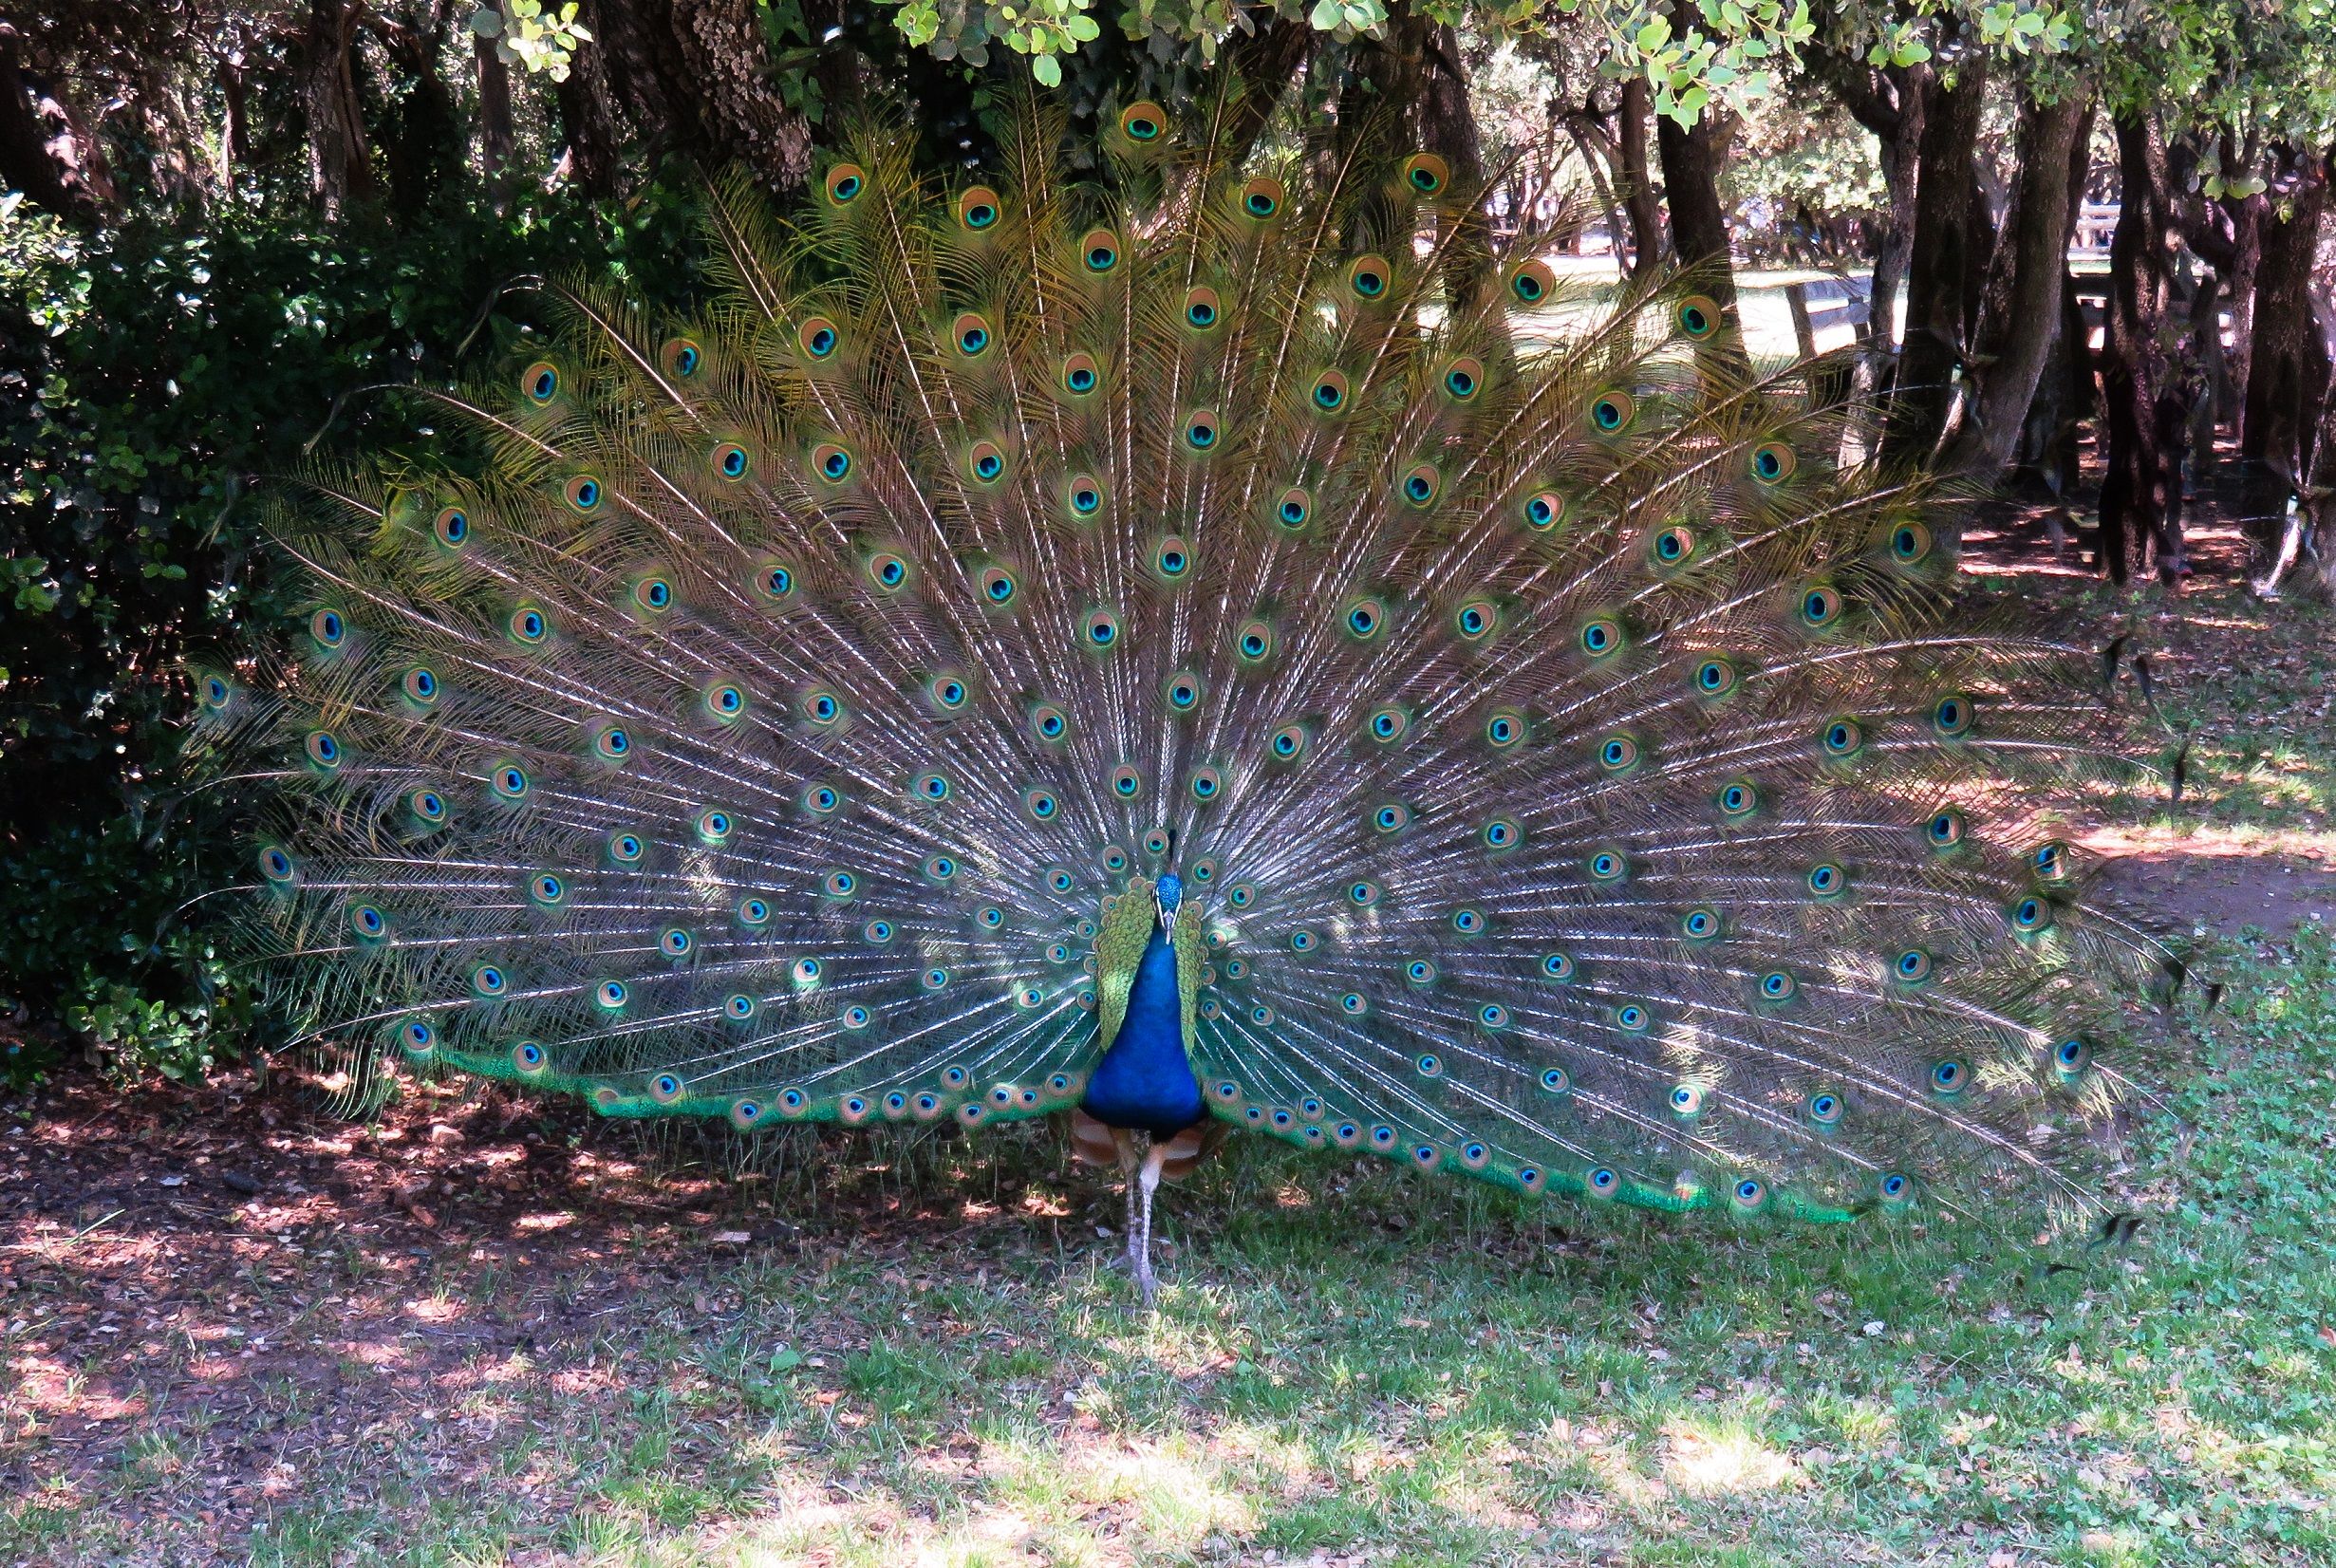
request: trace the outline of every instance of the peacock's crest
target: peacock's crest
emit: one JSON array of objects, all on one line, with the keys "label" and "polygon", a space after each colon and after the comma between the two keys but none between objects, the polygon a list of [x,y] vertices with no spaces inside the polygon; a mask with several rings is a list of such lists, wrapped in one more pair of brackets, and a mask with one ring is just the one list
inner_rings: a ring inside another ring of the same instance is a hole
[{"label": "peacock's crest", "polygon": [[1539,258],[1466,270],[1483,236],[1439,159],[1224,168],[1139,103],[1108,131],[1111,178],[1075,185],[1056,173],[1061,126],[1028,114],[999,171],[947,190],[913,178],[904,136],[869,131],[783,225],[739,184],[709,200],[724,289],[697,319],[656,323],[591,288],[566,292],[567,330],[451,402],[493,452],[481,475],[321,475],[280,495],[275,532],[315,586],[296,658],[278,679],[203,683],[201,709],[223,745],[266,747],[279,787],[253,855],[262,947],[317,1028],[477,1073],[581,1093],[607,1114],[983,1124],[1076,1106],[1155,924],[1156,878],[1181,880],[1176,957],[1191,1071],[1214,1117],[1279,1137],[1603,1203],[1824,1218],[2064,1172],[2131,1088],[2108,976],[2143,948],[2072,894],[2067,851],[2024,822],[2016,782],[2110,754],[2090,654],[2044,640],[1939,624],[1952,551],[1924,489],[1841,464],[1846,426],[1804,370],[1749,371],[1721,307],[1685,286],[1593,305]]}]

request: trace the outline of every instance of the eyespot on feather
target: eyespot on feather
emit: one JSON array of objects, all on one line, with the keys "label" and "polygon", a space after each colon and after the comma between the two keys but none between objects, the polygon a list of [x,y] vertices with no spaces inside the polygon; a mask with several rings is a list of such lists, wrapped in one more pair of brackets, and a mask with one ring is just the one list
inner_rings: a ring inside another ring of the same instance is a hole
[{"label": "eyespot on feather", "polygon": [[1354,297],[1365,303],[1375,302],[1386,294],[1392,283],[1392,271],[1385,258],[1375,254],[1364,254],[1349,264],[1346,272],[1347,288]]},{"label": "eyespot on feather", "polygon": [[1695,293],[1680,300],[1673,310],[1673,322],[1681,335],[1692,341],[1707,341],[1718,331],[1725,319],[1721,307],[1709,296]]},{"label": "eyespot on feather", "polygon": [[1416,196],[1434,197],[1443,195],[1449,183],[1449,166],[1444,159],[1432,153],[1419,152],[1407,159],[1400,169],[1400,179],[1405,189]]},{"label": "eyespot on feather", "polygon": [[963,311],[954,319],[951,326],[951,341],[960,355],[969,359],[980,357],[990,347],[994,335],[989,323],[983,315],[975,311]]},{"label": "eyespot on feather", "polygon": [[1156,142],[1166,135],[1168,122],[1165,110],[1156,103],[1146,100],[1131,103],[1120,112],[1117,122],[1120,132],[1130,140],[1140,145]]},{"label": "eyespot on feather", "polygon": [[1003,203],[998,193],[987,185],[975,185],[961,193],[955,203],[955,215],[959,223],[969,232],[979,233],[990,230],[998,224],[1002,215]]},{"label": "eyespot on feather", "polygon": [[857,163],[842,162],[831,167],[822,180],[822,190],[831,205],[840,208],[850,204],[864,193],[867,185],[867,174]]},{"label": "eyespot on feather", "polygon": [[832,321],[822,315],[814,315],[804,320],[797,328],[796,342],[803,354],[815,361],[826,360],[833,355],[841,345],[841,331]]},{"label": "eyespot on feather", "polygon": [[1779,485],[1793,475],[1798,465],[1797,454],[1791,446],[1784,442],[1771,440],[1756,446],[1750,456],[1749,466],[1752,478],[1765,485]]},{"label": "eyespot on feather", "polygon": [[1512,268],[1508,276],[1508,286],[1511,296],[1520,304],[1529,307],[1541,305],[1550,299],[1556,290],[1555,271],[1545,262],[1537,258],[1527,260]]},{"label": "eyespot on feather", "polygon": [[1286,189],[1280,180],[1259,175],[1246,179],[1241,188],[1239,201],[1242,212],[1251,219],[1261,222],[1269,221],[1279,215],[1286,199]]},{"label": "eyespot on feather", "polygon": [[694,378],[702,367],[704,360],[703,350],[696,341],[687,337],[676,337],[663,344],[660,351],[660,364],[665,374],[676,380],[686,381]]}]

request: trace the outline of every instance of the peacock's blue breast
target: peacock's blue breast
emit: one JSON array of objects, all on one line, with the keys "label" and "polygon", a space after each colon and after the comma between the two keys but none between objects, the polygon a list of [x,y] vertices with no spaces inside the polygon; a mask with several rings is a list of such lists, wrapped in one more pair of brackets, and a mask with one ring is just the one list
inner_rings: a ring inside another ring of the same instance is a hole
[{"label": "peacock's blue breast", "polygon": [[1157,1137],[1168,1137],[1198,1123],[1205,1113],[1200,1085],[1190,1068],[1183,1044],[1176,955],[1165,933],[1155,928],[1138,966],[1122,1029],[1092,1075],[1081,1104],[1086,1112],[1111,1127],[1146,1130]]}]

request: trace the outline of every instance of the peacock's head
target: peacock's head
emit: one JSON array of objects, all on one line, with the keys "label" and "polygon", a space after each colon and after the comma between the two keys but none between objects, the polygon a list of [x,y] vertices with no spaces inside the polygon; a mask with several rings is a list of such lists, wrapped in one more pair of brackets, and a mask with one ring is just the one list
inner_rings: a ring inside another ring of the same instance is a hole
[{"label": "peacock's head", "polygon": [[1163,925],[1170,925],[1181,902],[1181,879],[1173,873],[1165,873],[1156,880],[1155,892]]}]

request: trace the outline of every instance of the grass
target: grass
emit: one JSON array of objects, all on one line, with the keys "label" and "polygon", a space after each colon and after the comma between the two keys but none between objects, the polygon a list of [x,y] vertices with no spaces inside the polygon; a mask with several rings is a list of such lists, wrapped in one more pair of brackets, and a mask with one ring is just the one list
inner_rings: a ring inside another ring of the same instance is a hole
[{"label": "grass", "polygon": [[[177,1316],[144,1323],[112,1259],[140,1244],[140,1208],[73,1240],[122,1202],[93,1189],[77,1220],[0,1253],[0,1563],[540,1564],[726,1568],[1279,1563],[1531,1563],[1729,1568],[1772,1564],[2209,1565],[2336,1561],[2336,947],[2327,920],[2286,931],[2237,929],[2209,939],[2231,998],[2212,1018],[2186,1012],[2198,1061],[2160,1115],[2132,1132],[2126,1197],[2150,1218],[2130,1248],[2041,1252],[1934,1216],[1874,1228],[1758,1232],[1520,1204],[1463,1183],[1425,1184],[1356,1164],[1252,1148],[1170,1197],[1162,1311],[1147,1316],[1108,1263],[1113,1200],[1040,1136],[928,1148],[915,1171],[797,1173],[681,1200],[679,1216],[518,1189],[509,1223],[461,1225],[462,1193],[424,1195],[450,1214],[435,1239],[327,1221],[271,1228],[245,1207]],[[2173,718],[2198,725],[2193,800],[2142,825],[2171,837],[2219,825],[2328,844],[2336,728],[2312,721],[2334,681],[2326,617],[2206,590],[2182,614],[2221,636],[2165,653]],[[572,1148],[582,1180],[602,1192],[624,1165],[604,1129]],[[67,1427],[84,1436],[71,1465],[43,1457]],[[98,1313],[49,1331],[78,1291]]]}]

